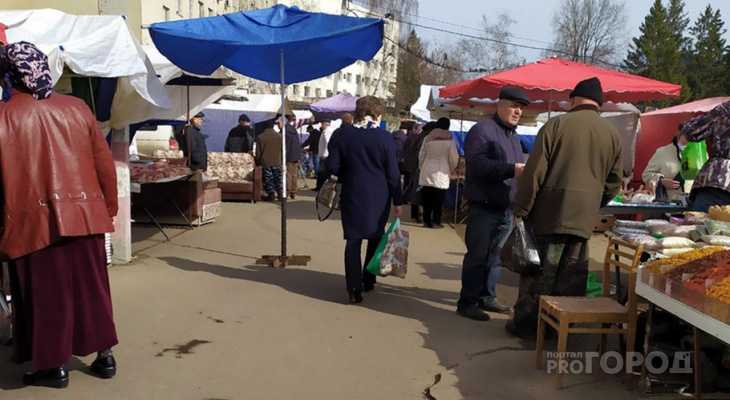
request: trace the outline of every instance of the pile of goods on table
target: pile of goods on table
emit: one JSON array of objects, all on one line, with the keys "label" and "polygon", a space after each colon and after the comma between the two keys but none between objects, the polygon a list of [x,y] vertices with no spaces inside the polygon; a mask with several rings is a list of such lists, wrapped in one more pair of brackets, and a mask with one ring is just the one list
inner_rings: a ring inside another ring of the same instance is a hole
[{"label": "pile of goods on table", "polygon": [[726,303],[730,304],[730,251],[716,246],[709,246],[651,262],[645,266],[652,272],[663,276],[668,280],[679,283],[684,287],[708,295]]},{"label": "pile of goods on table", "polygon": [[[709,214],[693,212],[686,212],[683,218],[672,217],[670,220],[656,219],[641,221],[617,220],[611,232],[624,240],[631,243],[643,245],[646,251],[656,252],[659,256],[670,256],[684,253],[694,249],[710,246],[718,246],[730,249],[730,222],[723,220],[725,216],[720,208],[711,208]],[[730,221],[730,212],[726,216]]]},{"label": "pile of goods on table", "polygon": [[131,164],[130,169],[130,180],[133,182],[143,183],[154,182],[169,178],[189,175],[191,171],[187,166],[176,163],[171,163],[166,159],[160,159],[153,162],[140,165]]},{"label": "pile of goods on table", "polygon": [[645,189],[642,184],[637,190],[625,188],[622,188],[617,196],[613,198],[613,203],[636,204],[648,204],[654,202],[656,196],[654,192],[650,189]]}]

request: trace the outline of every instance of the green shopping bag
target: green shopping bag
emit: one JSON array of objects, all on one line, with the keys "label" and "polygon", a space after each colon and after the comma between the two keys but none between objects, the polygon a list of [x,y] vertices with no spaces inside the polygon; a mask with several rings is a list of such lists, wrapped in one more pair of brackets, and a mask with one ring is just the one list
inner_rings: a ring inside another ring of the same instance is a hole
[{"label": "green shopping bag", "polygon": [[379,243],[373,256],[365,269],[375,276],[383,276],[380,271],[380,261],[384,253],[385,248],[388,240],[388,236],[392,233],[396,226],[400,226],[400,222],[399,218],[395,218],[385,232]]},{"label": "green shopping bag", "polygon": [[694,180],[702,167],[708,159],[705,140],[700,142],[688,142],[681,154],[681,163],[680,174],[683,179],[688,180]]},{"label": "green shopping bag", "polygon": [[602,297],[602,284],[597,281],[597,276],[593,273],[589,273],[588,276],[586,288],[586,297]]}]

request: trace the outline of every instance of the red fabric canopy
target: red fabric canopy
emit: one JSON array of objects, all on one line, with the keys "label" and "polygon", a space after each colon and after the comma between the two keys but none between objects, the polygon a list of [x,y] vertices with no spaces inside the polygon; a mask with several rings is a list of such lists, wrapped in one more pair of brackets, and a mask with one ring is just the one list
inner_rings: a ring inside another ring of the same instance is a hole
[{"label": "red fabric canopy", "polygon": [[508,86],[516,86],[525,91],[532,100],[541,100],[551,102],[569,100],[569,95],[577,83],[587,78],[598,77],[601,82],[604,93],[604,101],[634,103],[641,101],[669,99],[678,97],[682,86],[660,81],[557,58],[548,58],[526,65],[473,80],[459,83],[441,88],[440,97],[469,99],[473,98],[486,99],[497,99],[501,88]]}]

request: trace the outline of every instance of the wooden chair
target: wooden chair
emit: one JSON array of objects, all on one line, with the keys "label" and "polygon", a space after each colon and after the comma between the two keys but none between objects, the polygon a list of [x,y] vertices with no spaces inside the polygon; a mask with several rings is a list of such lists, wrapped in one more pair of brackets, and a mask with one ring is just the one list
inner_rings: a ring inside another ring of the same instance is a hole
[{"label": "wooden chair", "polygon": [[[634,348],[636,331],[637,311],[637,296],[635,290],[637,271],[643,249],[641,245],[634,245],[611,237],[604,259],[602,279],[602,297],[597,298],[577,297],[540,296],[536,355],[538,369],[542,368],[544,334],[546,323],[558,331],[557,363],[558,367],[565,355],[569,333],[600,334],[599,354],[603,355],[605,351],[607,334],[618,334],[626,336],[626,372],[625,383],[628,390],[630,378],[633,372],[629,357]],[[629,275],[628,302],[625,306],[610,298],[610,266],[618,267]],[[561,368],[556,369],[556,390],[561,388]],[[574,327],[570,324],[599,324],[594,327]]]}]

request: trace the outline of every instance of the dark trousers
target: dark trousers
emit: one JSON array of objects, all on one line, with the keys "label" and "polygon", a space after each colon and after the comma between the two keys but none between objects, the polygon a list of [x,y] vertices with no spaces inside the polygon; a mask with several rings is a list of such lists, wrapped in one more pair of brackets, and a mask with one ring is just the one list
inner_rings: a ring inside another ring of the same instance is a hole
[{"label": "dark trousers", "polygon": [[424,223],[428,225],[435,224],[441,224],[443,205],[446,190],[433,187],[423,186],[422,189],[423,219]]},{"label": "dark trousers", "polygon": [[703,212],[707,213],[710,207],[714,205],[730,205],[730,192],[718,188],[710,187],[705,187],[696,190],[691,206],[691,211]]},{"label": "dark trousers", "polygon": [[458,309],[464,310],[476,307],[480,298],[489,299],[496,298],[496,286],[501,270],[501,262],[499,256],[500,251],[512,229],[513,214],[509,213],[496,211],[480,203],[469,203],[468,217],[465,238],[467,252],[464,257],[462,268],[462,287],[457,305]]},{"label": "dark trousers", "polygon": [[368,240],[367,244],[365,260],[364,264],[361,257],[362,239],[356,240],[347,240],[345,248],[345,267],[346,287],[347,291],[358,290],[363,290],[363,283],[372,284],[376,282],[376,276],[365,270],[365,268],[374,255],[380,240]]},{"label": "dark trousers", "polygon": [[565,234],[536,235],[541,261],[541,272],[533,274],[521,274],[519,287],[518,298],[514,306],[514,312],[513,321],[518,329],[523,332],[536,332],[539,312],[539,300],[541,295],[585,297],[589,263],[588,240],[577,236]]},{"label": "dark trousers", "polygon": [[316,184],[315,189],[316,191],[320,190],[329,177],[328,175],[327,177],[324,171],[325,169],[325,159],[321,158],[319,160],[319,167],[317,170]]}]

